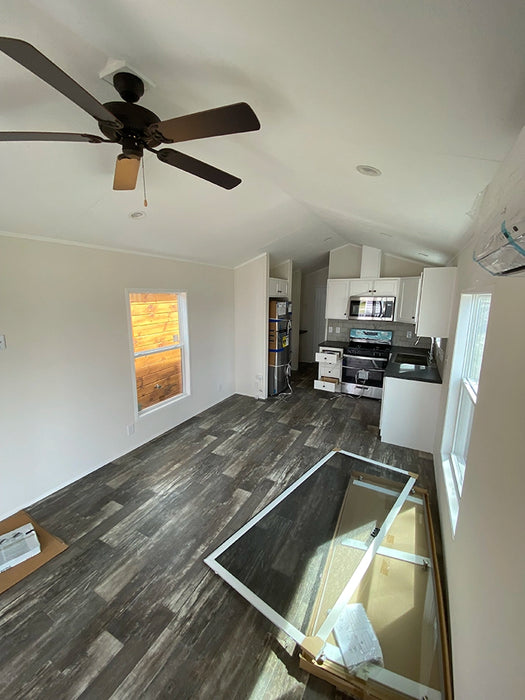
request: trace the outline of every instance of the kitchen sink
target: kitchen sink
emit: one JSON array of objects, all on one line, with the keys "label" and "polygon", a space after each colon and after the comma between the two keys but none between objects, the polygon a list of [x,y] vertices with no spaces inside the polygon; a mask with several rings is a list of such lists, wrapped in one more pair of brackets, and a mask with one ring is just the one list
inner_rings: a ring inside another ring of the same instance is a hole
[{"label": "kitchen sink", "polygon": [[391,361],[401,364],[408,364],[420,366],[428,366],[428,358],[426,355],[420,354],[403,353],[397,352]]}]

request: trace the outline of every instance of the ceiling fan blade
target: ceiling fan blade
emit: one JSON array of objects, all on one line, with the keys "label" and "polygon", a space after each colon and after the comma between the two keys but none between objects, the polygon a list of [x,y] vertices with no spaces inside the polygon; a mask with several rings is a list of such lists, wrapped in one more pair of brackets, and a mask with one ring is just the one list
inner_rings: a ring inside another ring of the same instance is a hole
[{"label": "ceiling fan blade", "polygon": [[174,118],[153,124],[149,128],[149,133],[167,143],[178,142],[216,136],[252,131],[260,129],[260,122],[250,106],[246,103],[242,102]]},{"label": "ceiling fan blade", "polygon": [[172,149],[164,148],[156,152],[159,159],[163,162],[215,184],[226,189],[232,189],[242,182],[240,179],[210,165],[185,154]]},{"label": "ceiling fan blade", "polygon": [[135,190],[137,178],[140,166],[140,158],[129,158],[121,154],[117,157],[114,176],[113,189],[116,190]]},{"label": "ceiling fan blade", "polygon": [[113,143],[109,141],[97,136],[89,134],[73,133],[45,132],[0,132],[0,141],[43,141],[66,142],[82,142],[99,143],[104,142]]},{"label": "ceiling fan blade", "polygon": [[92,116],[98,121],[109,123],[117,127],[123,126],[114,115],[69,76],[33,46],[27,42],[16,38],[0,37],[0,50],[57,90]]}]

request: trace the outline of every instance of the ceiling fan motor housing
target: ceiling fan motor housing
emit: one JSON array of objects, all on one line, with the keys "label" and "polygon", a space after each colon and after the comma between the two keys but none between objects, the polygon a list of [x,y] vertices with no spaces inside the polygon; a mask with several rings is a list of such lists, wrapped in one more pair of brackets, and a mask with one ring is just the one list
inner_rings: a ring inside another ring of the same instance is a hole
[{"label": "ceiling fan motor housing", "polygon": [[114,75],[113,80],[114,87],[125,102],[134,103],[138,101],[144,94],[144,83],[139,77],[127,72],[119,72]]}]

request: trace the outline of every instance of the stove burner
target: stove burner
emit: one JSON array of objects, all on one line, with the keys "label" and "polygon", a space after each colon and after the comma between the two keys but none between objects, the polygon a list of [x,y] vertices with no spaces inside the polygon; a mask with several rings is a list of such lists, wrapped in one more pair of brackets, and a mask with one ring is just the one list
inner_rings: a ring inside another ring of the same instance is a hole
[{"label": "stove burner", "polygon": [[354,342],[350,341],[350,343],[346,350],[346,354],[350,355],[383,359],[388,359],[391,347],[390,345],[369,343]]}]

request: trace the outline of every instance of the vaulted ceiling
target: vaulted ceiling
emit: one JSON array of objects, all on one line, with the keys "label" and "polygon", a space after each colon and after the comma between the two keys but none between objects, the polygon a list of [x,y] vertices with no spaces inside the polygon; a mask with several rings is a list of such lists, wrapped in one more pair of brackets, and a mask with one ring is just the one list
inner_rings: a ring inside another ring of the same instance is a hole
[{"label": "vaulted ceiling", "polygon": [[[444,263],[462,247],[470,220],[468,214],[478,193],[487,185],[525,123],[525,7],[523,0],[243,0],[38,0],[2,0],[1,34],[28,40],[102,102],[119,99],[112,86],[98,77],[110,59],[121,59],[152,82],[140,103],[164,119],[240,101],[248,102],[261,120],[261,131],[181,143],[176,148],[242,178],[242,184],[229,192],[159,162],[152,153],[144,157],[148,207],[144,208],[141,181],[134,192],[114,192],[111,185],[118,146],[80,143],[0,143],[0,231],[147,252],[234,267],[266,250],[276,262],[290,257],[307,270],[322,264],[328,250],[349,243],[365,244],[420,261]],[[99,133],[95,120],[5,55],[0,54],[0,130],[65,131]],[[381,177],[365,177],[356,171],[361,163],[381,169]],[[144,209],[147,216],[134,221],[129,214]]]}]

